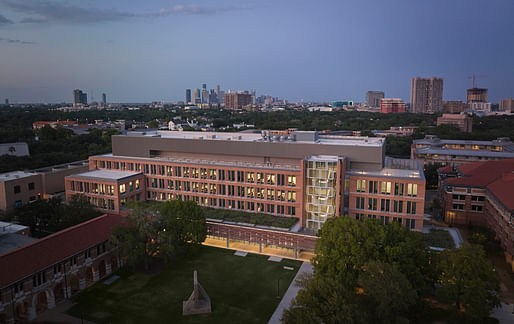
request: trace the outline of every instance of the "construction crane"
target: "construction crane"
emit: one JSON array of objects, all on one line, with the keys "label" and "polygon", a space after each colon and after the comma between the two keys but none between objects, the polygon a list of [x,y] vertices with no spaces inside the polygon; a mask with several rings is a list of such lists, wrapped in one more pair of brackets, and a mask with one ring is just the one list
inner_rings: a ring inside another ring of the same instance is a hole
[{"label": "construction crane", "polygon": [[488,76],[486,75],[473,75],[466,78],[471,79],[472,79],[473,87],[474,88],[476,88],[476,79],[479,78],[484,78]]}]

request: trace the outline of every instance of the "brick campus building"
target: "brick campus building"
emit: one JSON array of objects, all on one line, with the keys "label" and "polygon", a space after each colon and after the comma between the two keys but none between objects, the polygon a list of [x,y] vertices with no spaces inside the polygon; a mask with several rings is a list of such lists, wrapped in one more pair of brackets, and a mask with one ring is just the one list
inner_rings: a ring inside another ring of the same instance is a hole
[{"label": "brick campus building", "polygon": [[59,302],[82,290],[107,276],[121,265],[121,260],[112,253],[112,248],[108,243],[109,236],[112,228],[120,224],[122,217],[118,215],[103,215],[33,242],[0,255],[0,323],[7,323],[24,322],[34,319],[40,313],[55,306]]},{"label": "brick campus building", "polygon": [[[347,214],[356,218],[367,217],[380,219],[385,224],[396,220],[416,231],[422,230],[425,179],[420,164],[410,160],[396,160],[385,157],[385,140],[380,138],[348,137],[296,131],[284,132],[240,133],[151,131],[112,136],[113,153],[89,157],[89,167],[91,171],[66,177],[66,187],[67,199],[78,193],[86,195],[92,203],[105,212],[116,213],[122,211],[126,202],[130,200],[152,200],[163,201],[171,199],[193,200],[202,206],[251,212],[258,212],[281,216],[298,218],[300,226],[310,233],[315,233],[328,218]],[[209,234],[217,232],[212,222]]]},{"label": "brick campus building", "polygon": [[511,264],[514,271],[514,193],[514,159],[469,163],[456,166],[449,166],[439,169],[439,194],[442,204],[445,221],[451,224],[471,224],[488,226],[495,234],[505,252],[506,261]]}]

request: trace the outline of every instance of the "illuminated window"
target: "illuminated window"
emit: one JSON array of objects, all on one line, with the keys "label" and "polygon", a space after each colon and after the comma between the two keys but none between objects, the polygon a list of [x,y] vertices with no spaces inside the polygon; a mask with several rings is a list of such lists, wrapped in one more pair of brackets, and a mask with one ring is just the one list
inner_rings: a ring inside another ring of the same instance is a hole
[{"label": "illuminated window", "polygon": [[267,200],[274,200],[275,198],[275,190],[273,189],[267,189]]},{"label": "illuminated window", "polygon": [[411,184],[409,183],[407,187],[407,196],[416,197],[417,197],[418,187],[418,185],[416,184]]},{"label": "illuminated window", "polygon": [[359,192],[365,192],[366,190],[366,180],[357,180],[357,187],[356,191]]},{"label": "illuminated window", "polygon": [[122,184],[119,186],[119,190],[120,194],[122,194],[126,192],[126,184]]},{"label": "illuminated window", "polygon": [[288,201],[291,202],[296,202],[296,192],[292,191],[288,191],[287,196],[288,194]]},{"label": "illuminated window", "polygon": [[381,194],[391,194],[391,182],[382,182],[381,185]]},{"label": "illuminated window", "polygon": [[267,174],[267,184],[270,185],[275,185],[276,177],[276,175],[274,174]]},{"label": "illuminated window", "polygon": [[255,181],[255,173],[253,172],[248,172],[247,175],[247,182],[252,183],[256,182]]},{"label": "illuminated window", "polygon": [[296,186],[296,176],[292,175],[288,175],[288,186]]},{"label": "illuminated window", "polygon": [[257,183],[262,184],[264,184],[264,174],[259,172],[256,174],[257,182]]}]

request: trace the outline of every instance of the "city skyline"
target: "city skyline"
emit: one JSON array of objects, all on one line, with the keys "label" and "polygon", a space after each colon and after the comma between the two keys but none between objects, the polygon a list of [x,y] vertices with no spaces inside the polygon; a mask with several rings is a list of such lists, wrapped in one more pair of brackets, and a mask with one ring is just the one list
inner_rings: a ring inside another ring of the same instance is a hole
[{"label": "city skyline", "polygon": [[414,3],[404,0],[392,4],[376,1],[342,3],[329,0],[321,5],[308,1],[293,2],[289,1],[222,1],[214,3],[200,0],[194,3],[159,1],[150,3],[110,1],[101,2],[24,1],[0,0],[0,49],[2,53],[0,69],[0,98],[9,98],[10,103],[53,102],[70,102],[70,89],[82,89],[99,102],[103,92],[108,93],[111,102],[183,101],[184,89],[203,84],[221,84],[224,89],[256,89],[260,93],[271,93],[292,101],[316,101],[349,100],[364,102],[367,90],[383,90],[387,96],[409,100],[410,80],[415,77],[442,77],[445,85],[444,100],[466,100],[466,89],[471,88],[470,74],[488,75],[477,82],[479,87],[488,88],[490,101],[495,102],[514,96],[514,64],[508,55],[514,51],[511,32],[514,23],[510,17],[514,3],[505,1],[422,1]]}]

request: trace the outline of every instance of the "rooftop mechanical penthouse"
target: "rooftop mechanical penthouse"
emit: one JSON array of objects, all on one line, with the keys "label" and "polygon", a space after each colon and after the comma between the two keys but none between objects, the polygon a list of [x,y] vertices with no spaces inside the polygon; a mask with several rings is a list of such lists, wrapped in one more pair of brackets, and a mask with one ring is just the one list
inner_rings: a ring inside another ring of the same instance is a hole
[{"label": "rooftop mechanical penthouse", "polygon": [[[91,171],[66,178],[67,199],[78,192],[84,194],[100,209],[119,212],[128,200],[163,200],[173,199],[194,200],[203,206],[263,213],[298,218],[302,226],[316,232],[329,217],[348,215],[356,218],[367,217],[380,219],[384,223],[397,221],[415,230],[422,228],[425,179],[419,162],[407,160],[396,160],[385,157],[385,140],[381,138],[353,137],[323,135],[317,132],[289,131],[264,131],[260,133],[242,133],[154,131],[150,132],[132,132],[125,135],[113,136],[113,153],[90,157],[89,166]],[[98,169],[105,172],[92,171]]]}]

